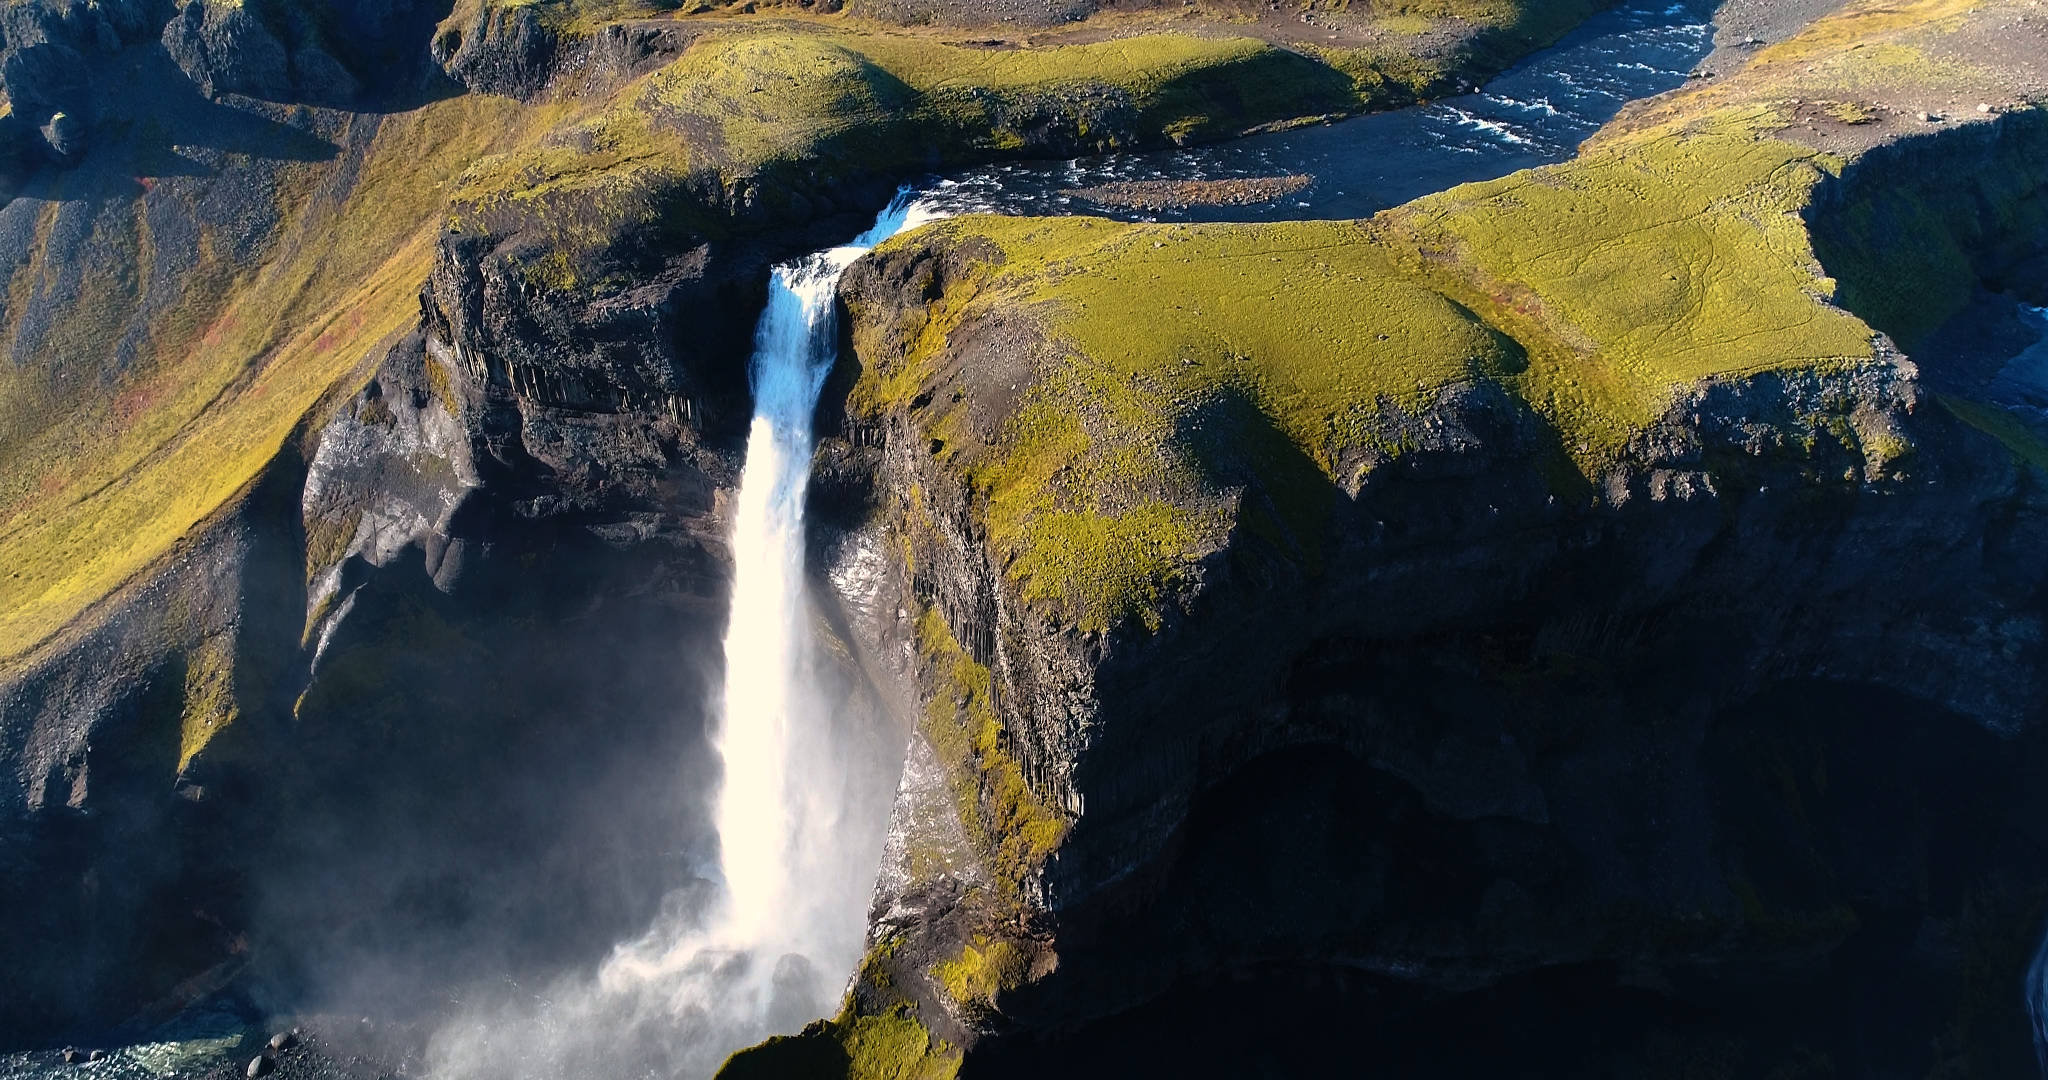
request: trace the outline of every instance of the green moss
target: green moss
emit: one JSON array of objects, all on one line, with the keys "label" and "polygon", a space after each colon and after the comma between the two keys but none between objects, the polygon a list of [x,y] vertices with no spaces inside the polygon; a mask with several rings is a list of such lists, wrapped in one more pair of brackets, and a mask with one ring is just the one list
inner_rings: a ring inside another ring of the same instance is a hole
[{"label": "green moss", "polygon": [[1416,273],[1458,296],[1524,343],[1531,361],[1516,386],[1589,464],[1612,457],[1634,432],[1663,412],[1674,390],[1704,379],[1794,368],[1829,369],[1864,362],[1873,356],[1870,327],[1828,302],[1833,283],[1814,275],[1812,251],[1799,215],[1817,182],[1838,164],[1803,146],[1758,135],[1772,114],[1757,108],[1726,112],[1605,145],[1573,162],[1454,189],[1395,211],[1390,224],[1417,249]]},{"label": "green moss", "polygon": [[848,1080],[952,1080],[959,1070],[962,1055],[947,1043],[933,1038],[927,1028],[915,1018],[902,1012],[852,1018],[840,1024],[841,1038],[849,1056]]},{"label": "green moss", "polygon": [[1013,906],[1020,902],[1023,883],[1056,848],[1065,831],[1065,821],[1030,787],[1017,760],[1007,751],[1008,735],[994,707],[994,685],[991,671],[965,654],[936,608],[926,610],[917,623],[917,642],[927,685],[928,703],[920,728],[953,780],[961,824],[995,881],[998,902]]},{"label": "green moss", "polygon": [[955,1001],[968,1008],[985,1008],[992,1005],[998,993],[1015,989],[1023,984],[1027,966],[1026,955],[1011,942],[998,940],[993,942],[979,935],[974,943],[963,946],[960,956],[934,964],[933,974]]},{"label": "green moss", "polygon": [[917,95],[894,74],[846,42],[801,34],[737,36],[720,35],[697,44],[650,79],[637,104],[662,125],[685,131],[692,166],[714,168],[728,175],[754,172],[773,161],[807,161],[841,152],[863,157],[892,139]]},{"label": "green moss", "polygon": [[945,1042],[932,1037],[927,1027],[901,1007],[881,1014],[856,1016],[849,1012],[836,1020],[816,1022],[796,1037],[776,1037],[732,1055],[716,1074],[717,1080],[952,1080],[961,1066],[961,1052]]},{"label": "green moss", "polygon": [[240,713],[234,690],[234,652],[232,639],[225,634],[208,638],[187,654],[177,769],[181,774],[194,758],[217,736],[235,722]]},{"label": "green moss", "polygon": [[[1360,99],[1384,107],[1406,104],[1433,96],[1445,88],[1451,77],[1449,61],[1439,59],[1425,59],[1397,49],[1370,47],[1345,49],[1310,46],[1305,50],[1350,79],[1353,93]],[[1427,30],[1427,20],[1420,29]]]}]

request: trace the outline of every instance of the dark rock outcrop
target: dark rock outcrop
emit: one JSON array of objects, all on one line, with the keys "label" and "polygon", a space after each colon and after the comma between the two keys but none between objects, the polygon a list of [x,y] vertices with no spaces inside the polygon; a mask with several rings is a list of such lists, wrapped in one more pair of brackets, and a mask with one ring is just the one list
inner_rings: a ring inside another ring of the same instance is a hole
[{"label": "dark rock outcrop", "polygon": [[8,49],[0,68],[8,98],[16,112],[24,117],[40,118],[61,110],[76,110],[82,113],[92,108],[92,78],[85,59],[76,49],[56,41],[45,41]]},{"label": "dark rock outcrop", "polygon": [[284,46],[258,16],[255,7],[245,4],[208,3],[204,0],[189,0],[164,30],[163,45],[180,67],[208,96],[230,92],[265,98],[286,98],[292,91],[291,71]]}]

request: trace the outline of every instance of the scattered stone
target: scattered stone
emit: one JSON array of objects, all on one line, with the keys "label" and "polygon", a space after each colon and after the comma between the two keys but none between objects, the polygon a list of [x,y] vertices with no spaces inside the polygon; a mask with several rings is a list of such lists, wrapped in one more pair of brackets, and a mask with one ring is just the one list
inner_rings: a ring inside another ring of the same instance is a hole
[{"label": "scattered stone", "polygon": [[84,1052],[77,1049],[67,1047],[61,1052],[60,1057],[65,1064],[75,1064],[86,1060]]},{"label": "scattered stone", "polygon": [[91,1062],[95,1062],[105,1059],[106,1055],[104,1051],[96,1049],[90,1051],[86,1056],[86,1061]]},{"label": "scattered stone", "polygon": [[268,1056],[259,1054],[250,1061],[246,1071],[246,1076],[252,1079],[265,1076],[274,1071],[276,1065],[274,1060]]},{"label": "scattered stone", "polygon": [[272,1052],[279,1053],[291,1050],[297,1047],[300,1042],[297,1029],[277,1032],[272,1036],[267,1045]]},{"label": "scattered stone", "polygon": [[1993,112],[1993,107],[1987,103],[1980,103],[1977,107],[1977,111],[1981,114],[1988,114]]},{"label": "scattered stone", "polygon": [[1152,211],[1198,206],[1250,205],[1268,201],[1305,188],[1312,182],[1311,176],[1298,175],[1220,180],[1136,181],[1114,182],[1087,188],[1069,190],[1062,193],[1101,205]]}]

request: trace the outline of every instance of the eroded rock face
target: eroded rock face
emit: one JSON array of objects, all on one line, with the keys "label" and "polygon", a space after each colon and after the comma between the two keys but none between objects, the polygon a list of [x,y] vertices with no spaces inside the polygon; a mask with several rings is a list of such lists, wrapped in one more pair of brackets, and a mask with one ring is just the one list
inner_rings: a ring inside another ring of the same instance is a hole
[{"label": "eroded rock face", "polygon": [[[1954,980],[2019,978],[2035,931],[2031,897],[2048,882],[2038,818],[2005,814],[2039,802],[2047,497],[2038,473],[1935,399],[1917,365],[1894,352],[1835,371],[1709,379],[1682,391],[1602,476],[1561,484],[1543,423],[1525,405],[1482,381],[1445,386],[1419,413],[1383,406],[1373,439],[1333,449],[1324,532],[1279,534],[1258,515],[1288,495],[1237,476],[1180,497],[1221,505],[1236,525],[1145,625],[1085,630],[1031,597],[989,540],[986,496],[947,446],[993,436],[1046,363],[1074,346],[1045,339],[1027,311],[961,317],[976,253],[941,235],[859,263],[842,285],[870,366],[916,342],[941,342],[916,399],[857,416],[826,454],[873,469],[867,503],[909,568],[899,610],[934,627],[900,650],[932,703],[897,812],[897,834],[870,924],[875,969],[855,992],[878,1015],[908,998],[938,1033],[990,1069],[1111,1068],[1033,1036],[1081,1030],[1141,1040],[1148,1001],[1214,1018],[1200,988],[1343,971],[1373,988],[1358,1013],[1593,964],[1614,980],[1697,991],[1820,971],[1903,922],[1953,929],[1995,907],[1996,970],[1960,972],[1948,945],[1888,945],[1877,965],[1902,999]],[[1917,1055],[1955,1016],[1947,990],[1888,1037]],[[1934,808],[1976,778],[1992,793],[1966,810]],[[1035,827],[1057,837],[1035,861],[1008,841]],[[966,837],[933,824],[948,806],[970,806]],[[1924,759],[1864,744],[1867,737],[1926,748]],[[2025,1044],[2016,1003],[1995,1020]]]}]

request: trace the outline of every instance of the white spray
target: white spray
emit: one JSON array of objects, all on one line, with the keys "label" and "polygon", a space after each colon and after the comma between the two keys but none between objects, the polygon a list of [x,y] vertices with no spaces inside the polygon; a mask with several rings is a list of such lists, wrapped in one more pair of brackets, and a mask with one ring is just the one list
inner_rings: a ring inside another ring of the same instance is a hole
[{"label": "white spray", "polygon": [[725,771],[716,811],[723,893],[705,918],[665,916],[640,939],[617,947],[592,980],[568,981],[529,1002],[487,1014],[473,1013],[437,1032],[429,1051],[430,1073],[445,1080],[592,1080],[615,1077],[708,1077],[730,1052],[821,1015],[860,954],[865,895],[878,854],[842,842],[837,816],[846,779],[830,752],[817,752],[826,720],[805,679],[810,632],[805,594],[804,504],[813,449],[812,415],[835,356],[834,295],[840,275],[862,253],[897,232],[937,215],[912,204],[906,191],[855,241],[775,268],[749,371],[755,405],[734,523],[735,587],[725,643],[726,679],[715,743]]}]

